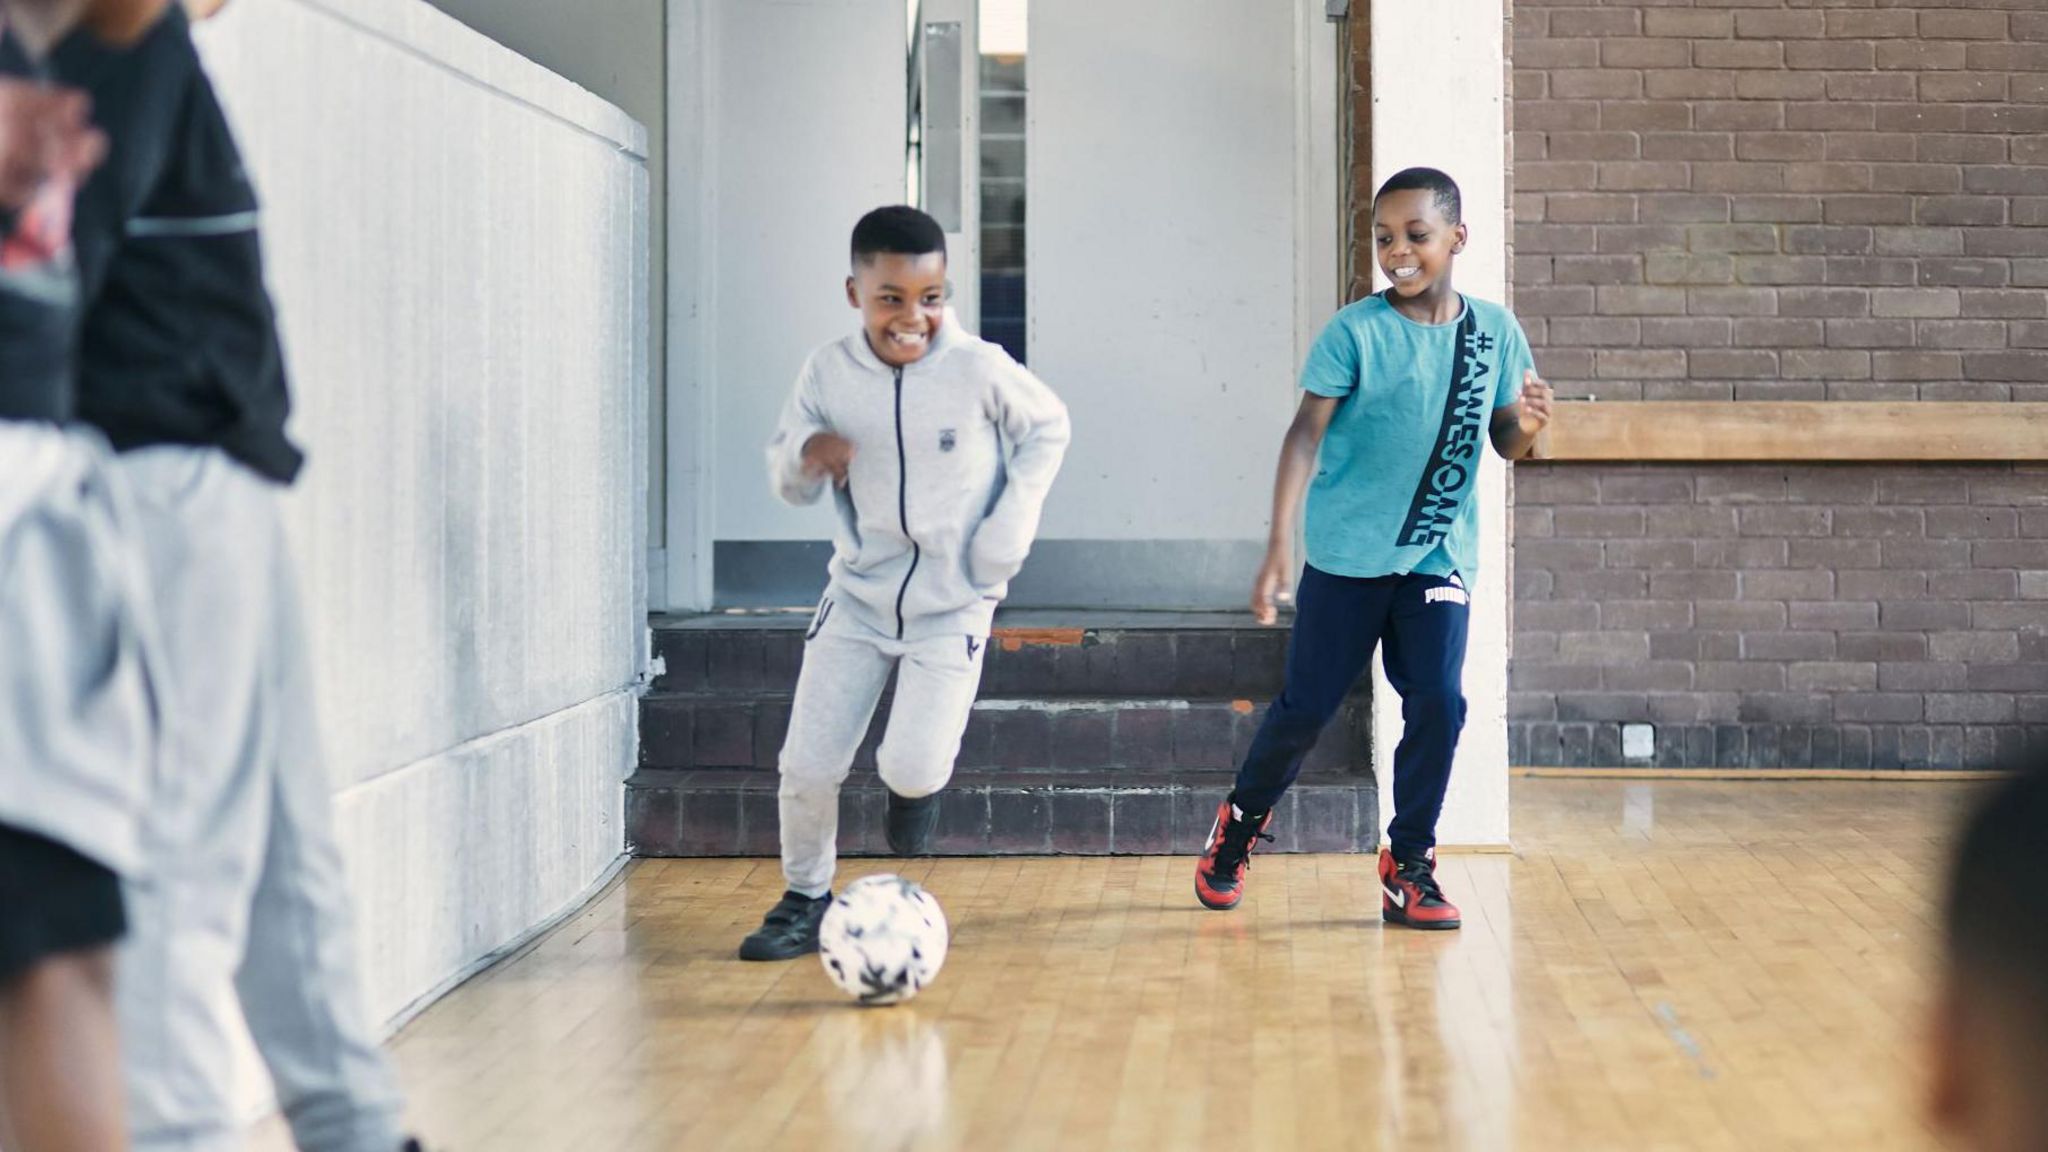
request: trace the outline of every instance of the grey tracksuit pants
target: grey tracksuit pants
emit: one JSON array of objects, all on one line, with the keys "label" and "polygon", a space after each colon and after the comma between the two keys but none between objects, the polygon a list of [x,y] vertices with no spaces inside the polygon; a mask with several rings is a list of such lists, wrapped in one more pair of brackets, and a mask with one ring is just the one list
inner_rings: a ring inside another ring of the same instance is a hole
[{"label": "grey tracksuit pants", "polygon": [[828,598],[807,641],[786,741],[781,752],[779,803],[782,861],[788,889],[813,898],[829,891],[835,871],[840,787],[865,736],[892,668],[898,673],[886,734],[877,754],[879,774],[889,790],[907,798],[925,797],[941,789],[950,778],[979,685],[986,636],[950,633],[907,642],[899,641],[846,611],[834,612]]},{"label": "grey tracksuit pants", "polygon": [[244,1146],[233,1076],[233,998],[237,996],[299,1147],[307,1152],[396,1152],[402,1140],[395,1082],[362,1003],[349,903],[320,750],[305,639],[275,488],[215,449],[164,447],[127,454],[117,462],[132,489],[163,641],[165,735],[159,785],[144,814],[142,865],[127,894],[132,934],[120,950],[117,988],[135,1148],[140,1152],[211,1152]]}]

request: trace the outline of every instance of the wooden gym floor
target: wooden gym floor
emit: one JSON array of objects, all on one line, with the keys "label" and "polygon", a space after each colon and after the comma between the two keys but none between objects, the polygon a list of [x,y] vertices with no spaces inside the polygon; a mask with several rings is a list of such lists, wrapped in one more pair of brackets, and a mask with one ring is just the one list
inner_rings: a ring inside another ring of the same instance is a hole
[{"label": "wooden gym floor", "polygon": [[[954,928],[951,958],[936,985],[911,1006],[862,1011],[841,998],[811,957],[781,965],[740,964],[733,949],[781,890],[772,860],[643,861],[568,923],[433,1007],[394,1041],[418,1129],[452,1152],[794,1149],[1915,1149],[1935,1146],[1918,1119],[1919,1030],[1932,967],[1934,901],[1946,835],[1972,785],[1937,783],[1709,783],[1527,779],[1515,783],[1515,853],[1446,857],[1439,876],[1466,916],[1462,933],[1429,934],[1383,927],[1371,857],[1256,857],[1247,904],[1234,913],[1205,912],[1192,899],[1190,858],[962,859],[905,863],[942,900]],[[893,861],[861,860],[846,875],[892,870]]]}]

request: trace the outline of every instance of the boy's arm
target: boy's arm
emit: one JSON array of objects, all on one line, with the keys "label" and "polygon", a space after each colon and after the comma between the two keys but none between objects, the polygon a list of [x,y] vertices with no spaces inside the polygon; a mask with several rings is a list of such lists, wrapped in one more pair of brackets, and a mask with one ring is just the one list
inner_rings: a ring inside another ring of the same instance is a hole
[{"label": "boy's arm", "polygon": [[1006,483],[992,510],[976,531],[968,552],[968,572],[976,587],[986,589],[1003,585],[1020,570],[1036,535],[1045,500],[1062,463],[1072,435],[1067,407],[1050,388],[1023,367],[1009,364],[998,375],[994,391],[995,417],[1000,433],[1009,450],[1005,461]]},{"label": "boy's arm", "polygon": [[822,494],[827,473],[806,465],[805,447],[815,435],[830,434],[830,426],[817,397],[812,366],[808,360],[798,377],[796,385],[779,418],[776,430],[765,450],[771,488],[786,503],[802,506],[816,502]]},{"label": "boy's arm", "polygon": [[1500,363],[1502,374],[1489,427],[1490,439],[1496,452],[1504,459],[1511,461],[1532,456],[1539,435],[1550,420],[1553,391],[1535,371],[1533,355],[1520,322],[1509,314]]},{"label": "boy's arm", "polygon": [[48,86],[37,80],[7,77],[0,79],[0,229],[12,232],[11,214],[26,208],[54,175],[68,177],[81,184],[106,153],[106,136],[92,125],[88,97],[76,91]]},{"label": "boy's arm", "polygon": [[1251,604],[1253,614],[1261,625],[1272,625],[1277,619],[1276,601],[1285,600],[1293,573],[1293,543],[1297,533],[1297,521],[1309,481],[1314,471],[1319,447],[1342,399],[1306,391],[1284,439],[1276,471],[1270,534],[1266,558],[1255,581]]},{"label": "boy's arm", "polygon": [[1319,448],[1341,403],[1357,393],[1366,371],[1366,354],[1358,336],[1341,312],[1326,325],[1307,356],[1301,374],[1302,400],[1285,436],[1276,470],[1268,552],[1255,578],[1250,609],[1260,625],[1272,625],[1277,619],[1276,602],[1285,602],[1294,576],[1294,542],[1306,490],[1315,469]]},{"label": "boy's arm", "polygon": [[1519,400],[1493,411],[1490,426],[1490,438],[1497,453],[1506,460],[1514,461],[1532,455],[1538,437],[1550,420],[1553,391],[1536,373],[1533,368],[1525,369]]},{"label": "boy's arm", "polygon": [[109,123],[115,137],[163,132],[157,166],[141,170],[140,197],[119,203],[120,227],[107,230],[112,238],[81,247],[81,282],[88,299],[98,296],[118,247],[178,254],[164,257],[202,279],[213,327],[204,347],[194,349],[183,370],[214,382],[241,410],[263,412],[288,392],[287,374],[274,305],[265,280],[259,200],[224,110],[189,36],[182,35],[165,42],[140,65],[164,77],[154,98],[175,102],[175,112],[156,120],[141,101],[127,101],[119,123]]}]

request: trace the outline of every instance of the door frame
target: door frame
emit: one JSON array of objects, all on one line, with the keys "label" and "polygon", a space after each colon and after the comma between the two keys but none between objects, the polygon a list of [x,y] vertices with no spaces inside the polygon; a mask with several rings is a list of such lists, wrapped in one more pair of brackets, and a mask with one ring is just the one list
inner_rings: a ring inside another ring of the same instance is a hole
[{"label": "door frame", "polygon": [[[716,99],[722,62],[706,46],[717,43],[716,0],[666,0],[667,163],[667,309],[660,321],[666,326],[664,469],[648,482],[660,507],[663,538],[650,546],[649,606],[658,611],[706,611],[713,608],[713,557],[717,491],[714,446],[723,435],[767,436],[767,429],[721,429],[711,376],[718,344],[717,291],[718,236],[712,222],[718,202],[720,166],[713,126],[720,112]],[[1343,97],[1344,72],[1338,37],[1326,18],[1324,0],[1295,0],[1296,353],[1298,363],[1339,301],[1342,128],[1337,104]],[[975,167],[964,168],[963,194],[980,199]],[[969,107],[967,142],[971,144],[980,109]]]}]

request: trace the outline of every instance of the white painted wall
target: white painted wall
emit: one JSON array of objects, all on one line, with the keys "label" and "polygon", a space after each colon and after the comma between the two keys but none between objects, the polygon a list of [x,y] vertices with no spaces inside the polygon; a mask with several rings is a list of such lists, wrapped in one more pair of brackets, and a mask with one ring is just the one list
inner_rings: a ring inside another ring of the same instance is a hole
[{"label": "white painted wall", "polygon": [[266,0],[232,5],[199,36],[266,205],[266,248],[310,466],[288,505],[319,671],[339,824],[359,910],[372,1009],[387,1020],[576,900],[622,856],[621,783],[636,758],[635,685],[643,662],[649,215],[645,131],[622,112],[414,0]]},{"label": "white painted wall", "polygon": [[[1497,301],[1506,300],[1504,64],[1504,15],[1498,3],[1445,3],[1441,0],[1371,0],[1373,92],[1373,171],[1383,177],[1410,166],[1441,168],[1459,182],[1470,239],[1456,266],[1456,286],[1466,294]],[[1508,569],[1505,464],[1489,452],[1474,495],[1481,507],[1480,576],[1474,591],[1464,685],[1470,708],[1437,836],[1445,846],[1498,846],[1508,844],[1509,824],[1506,723]],[[1392,816],[1392,754],[1401,730],[1398,699],[1376,663],[1376,757],[1384,817]],[[1413,37],[1391,34],[1391,30],[1429,28],[1429,50],[1419,52]],[[1363,5],[1353,4],[1353,20],[1365,15]]]},{"label": "white painted wall", "polygon": [[674,607],[709,606],[711,540],[821,540],[829,521],[780,504],[767,489],[761,453],[804,358],[813,347],[854,330],[859,318],[845,301],[849,234],[862,213],[905,197],[906,29],[902,0],[705,0],[671,7],[669,26],[670,283],[668,601]]},{"label": "white painted wall", "polygon": [[[647,163],[650,184],[649,275],[650,316],[661,317],[665,307],[665,163],[666,83],[664,34],[668,7],[693,5],[697,0],[493,0],[427,0],[432,4],[493,40],[618,107],[648,130]],[[650,330],[650,417],[648,530],[651,550],[658,556],[663,548],[665,528],[664,487],[666,455],[663,437],[665,329],[657,322]]]},{"label": "white painted wall", "polygon": [[[1030,364],[1071,407],[1076,433],[1059,483],[1048,502],[1040,537],[1082,540],[1260,540],[1268,529],[1273,461],[1292,409],[1297,372],[1297,4],[1232,0],[1032,0],[1029,13],[1028,291]],[[1334,287],[1320,318],[1334,310]]]}]

